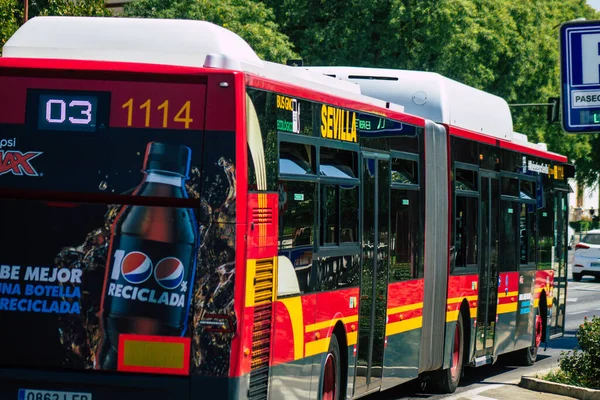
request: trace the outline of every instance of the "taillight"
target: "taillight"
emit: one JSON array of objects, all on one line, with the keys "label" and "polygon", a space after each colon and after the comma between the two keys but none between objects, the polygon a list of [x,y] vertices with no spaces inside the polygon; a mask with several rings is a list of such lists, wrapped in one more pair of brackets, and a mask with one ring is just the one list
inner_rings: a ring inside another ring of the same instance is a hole
[{"label": "taillight", "polygon": [[589,249],[590,247],[589,245],[581,243],[578,243],[575,247],[575,249]]}]

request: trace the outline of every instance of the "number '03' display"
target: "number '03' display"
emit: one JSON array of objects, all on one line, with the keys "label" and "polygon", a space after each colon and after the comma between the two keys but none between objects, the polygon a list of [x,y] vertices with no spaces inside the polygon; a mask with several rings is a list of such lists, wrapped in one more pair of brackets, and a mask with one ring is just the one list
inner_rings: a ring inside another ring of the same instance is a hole
[{"label": "number '03' display", "polygon": [[38,104],[38,129],[45,130],[55,130],[72,131],[95,132],[97,129],[97,116],[98,98],[94,96],[67,94],[40,94]]}]

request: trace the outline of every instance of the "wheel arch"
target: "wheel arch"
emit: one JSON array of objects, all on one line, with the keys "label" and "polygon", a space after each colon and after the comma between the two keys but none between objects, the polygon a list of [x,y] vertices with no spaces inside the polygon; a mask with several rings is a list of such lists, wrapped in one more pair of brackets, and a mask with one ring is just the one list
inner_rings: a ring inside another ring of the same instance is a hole
[{"label": "wheel arch", "polygon": [[348,388],[348,344],[346,332],[345,327],[342,321],[338,320],[335,325],[332,334],[335,335],[338,340],[338,343],[340,347],[340,368],[341,378],[340,387],[341,391],[340,395],[340,399],[345,399]]},{"label": "wheel arch", "polygon": [[463,299],[461,305],[459,314],[459,318],[463,318],[463,338],[464,336],[463,345],[463,364],[466,365],[470,363],[471,347],[471,342],[472,336],[471,327],[472,327],[470,315],[470,308],[467,299]]},{"label": "wheel arch", "polygon": [[540,316],[542,320],[542,340],[546,343],[548,324],[548,314],[547,295],[545,290],[542,290],[539,296],[538,305],[540,312]]}]

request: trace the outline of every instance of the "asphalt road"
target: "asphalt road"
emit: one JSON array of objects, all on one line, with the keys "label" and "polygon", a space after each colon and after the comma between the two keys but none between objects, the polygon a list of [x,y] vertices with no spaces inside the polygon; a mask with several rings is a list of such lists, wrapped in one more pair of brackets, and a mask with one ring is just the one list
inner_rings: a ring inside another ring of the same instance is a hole
[{"label": "asphalt road", "polygon": [[[538,371],[552,368],[558,365],[558,360],[562,351],[571,350],[577,346],[577,341],[574,335],[585,316],[600,315],[600,282],[596,282],[590,277],[584,277],[581,282],[572,282],[569,265],[569,277],[567,293],[567,304],[565,337],[549,341],[546,351],[542,346],[538,353],[537,363],[530,367],[515,367],[500,357],[496,364],[484,366],[479,368],[466,368],[459,387],[453,395],[441,395],[428,392],[426,387],[422,391],[420,382],[416,380],[386,391],[365,397],[369,400],[395,400],[399,399],[408,400],[425,399],[429,400],[450,399],[464,392],[465,398],[471,398],[469,392],[477,392],[477,389],[494,384],[505,384],[518,382],[522,375],[531,375]],[[569,260],[572,261],[572,252],[569,252]],[[507,390],[512,386],[506,385]]]}]

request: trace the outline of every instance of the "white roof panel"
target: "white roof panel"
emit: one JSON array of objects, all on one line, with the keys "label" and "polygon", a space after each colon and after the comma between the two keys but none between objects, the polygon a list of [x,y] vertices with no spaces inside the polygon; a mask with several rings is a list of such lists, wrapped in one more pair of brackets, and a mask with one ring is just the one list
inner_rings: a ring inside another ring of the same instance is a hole
[{"label": "white roof panel", "polygon": [[513,126],[511,114],[507,103],[504,99],[431,72],[372,68],[350,67],[304,67],[307,69],[358,83],[363,94],[402,105],[407,113],[420,116],[431,120],[435,122],[448,124],[512,141]]},{"label": "white roof panel", "polygon": [[180,20],[106,17],[35,17],[24,24],[6,43],[3,48],[3,57],[69,59],[86,60],[119,61],[188,66],[202,66],[207,55],[211,53],[216,53],[231,57],[246,63],[261,66],[262,62],[252,49],[242,38],[230,31],[214,24],[202,21]]}]

